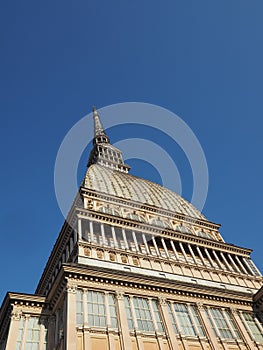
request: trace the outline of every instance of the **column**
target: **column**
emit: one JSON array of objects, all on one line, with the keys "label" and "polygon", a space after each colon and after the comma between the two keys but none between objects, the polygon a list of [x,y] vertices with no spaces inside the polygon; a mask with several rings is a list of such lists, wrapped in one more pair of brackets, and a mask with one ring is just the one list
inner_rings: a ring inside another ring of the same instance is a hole
[{"label": "column", "polygon": [[160,256],[160,251],[159,253],[158,247],[156,243],[155,238],[156,237],[152,236],[152,240],[156,251],[157,256]]},{"label": "column", "polygon": [[146,234],[142,233],[142,237],[144,242],[147,253],[149,256],[151,254],[148,246],[147,241],[145,237],[145,235]]},{"label": "column", "polygon": [[132,230],[132,234],[134,241],[137,253],[138,252],[140,252],[137,240],[135,232]]},{"label": "column", "polygon": [[173,350],[180,350],[179,346],[178,341],[175,334],[168,310],[167,311],[166,299],[162,297],[160,297],[159,300],[159,302],[163,318],[164,322],[164,326],[166,329],[166,333],[169,345],[169,348]]},{"label": "column", "polygon": [[39,346],[39,350],[44,350],[44,346],[45,334],[45,318],[41,317],[39,319],[40,325],[40,329]]},{"label": "column", "polygon": [[82,239],[82,231],[81,220],[82,219],[78,218],[78,238],[81,239]]},{"label": "column", "polygon": [[174,244],[172,240],[170,240],[171,245],[175,255],[176,258],[179,262],[179,257],[176,249]]},{"label": "column", "polygon": [[166,246],[165,241],[162,237],[161,240],[161,241],[167,257],[169,259],[170,258],[168,250]]},{"label": "column", "polygon": [[247,274],[247,271],[241,262],[238,256],[236,256],[236,259],[239,265],[245,274]]},{"label": "column", "polygon": [[235,263],[230,254],[228,254],[228,256],[234,267],[238,273],[242,272],[240,270]]},{"label": "column", "polygon": [[[6,346],[5,350],[12,350],[16,349],[16,343],[18,338],[18,334],[20,326],[20,321],[22,317],[22,311],[20,310],[13,310],[11,317],[10,325],[8,335]],[[25,324],[24,327],[24,332],[22,333],[25,333]]]},{"label": "column", "polygon": [[225,263],[225,264],[229,271],[232,271],[233,270],[226,259],[224,255],[224,253],[220,252],[220,254],[222,257]]},{"label": "column", "polygon": [[109,350],[115,350],[114,335],[110,333],[111,323],[110,311],[109,307],[108,298],[109,293],[107,290],[104,294],[104,301],[106,313],[106,323],[107,331],[109,346]]},{"label": "column", "polygon": [[84,333],[84,350],[89,350],[90,348],[90,333],[88,327],[88,314],[87,297],[87,293],[88,291],[85,287],[83,290],[83,301],[82,299],[83,305],[82,303],[83,309],[83,315]]},{"label": "column", "polygon": [[125,231],[125,230],[126,229],[122,228],[122,233],[126,248],[127,249],[129,249],[129,247],[126,236]]},{"label": "column", "polygon": [[215,251],[213,250],[212,250],[214,257],[215,257],[218,264],[220,268],[224,270],[225,268],[218,257]]},{"label": "column", "polygon": [[118,322],[120,330],[121,348],[123,350],[132,350],[132,344],[131,340],[130,333],[126,316],[126,312],[124,300],[124,296],[122,292],[117,291],[116,293],[117,307]]},{"label": "column", "polygon": [[187,256],[184,249],[183,245],[180,241],[179,244],[180,247],[186,262],[189,262],[187,260]]},{"label": "column", "polygon": [[55,347],[55,340],[56,322],[56,317],[53,315],[49,317],[48,322],[48,349],[54,349]]},{"label": "column", "polygon": [[203,256],[201,251],[199,247],[197,245],[196,247],[197,251],[201,259],[204,266],[206,266],[206,263]]},{"label": "column", "polygon": [[66,296],[66,310],[65,316],[66,314],[65,325],[65,335],[64,342],[65,350],[77,350],[77,341],[76,320],[76,292],[77,286],[73,283],[70,281],[68,281]]},{"label": "column", "polygon": [[212,259],[207,249],[208,248],[204,248],[205,252],[207,256],[211,266],[214,268],[214,264]]},{"label": "column", "polygon": [[196,261],[195,254],[193,252],[192,248],[190,244],[188,244],[188,248],[192,257],[195,264],[198,265],[198,262]]}]

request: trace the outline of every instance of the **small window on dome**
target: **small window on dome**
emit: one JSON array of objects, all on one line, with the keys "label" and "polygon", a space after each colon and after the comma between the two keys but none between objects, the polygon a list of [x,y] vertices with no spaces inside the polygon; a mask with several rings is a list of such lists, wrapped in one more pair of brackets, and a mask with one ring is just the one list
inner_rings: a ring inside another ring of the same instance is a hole
[{"label": "small window on dome", "polygon": [[108,207],[105,207],[103,206],[99,208],[98,211],[101,212],[111,215],[117,216],[121,216],[119,212],[112,208]]},{"label": "small window on dome", "polygon": [[137,221],[141,222],[145,222],[144,218],[141,216],[137,214],[133,213],[128,213],[126,216],[126,218]]},{"label": "small window on dome", "polygon": [[165,228],[170,228],[170,227],[168,223],[159,219],[152,219],[151,223],[154,225]]},{"label": "small window on dome", "polygon": [[177,225],[175,229],[177,231],[181,233],[188,234],[192,234],[192,231],[187,226],[181,225]]},{"label": "small window on dome", "polygon": [[208,239],[212,239],[211,235],[210,235],[207,233],[203,231],[199,231],[198,233],[197,231],[197,235],[200,237],[207,238]]}]

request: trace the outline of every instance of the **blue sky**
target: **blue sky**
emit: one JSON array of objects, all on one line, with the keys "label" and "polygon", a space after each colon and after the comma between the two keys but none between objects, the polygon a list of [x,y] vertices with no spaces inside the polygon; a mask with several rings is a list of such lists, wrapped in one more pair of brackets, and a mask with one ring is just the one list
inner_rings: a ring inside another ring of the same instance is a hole
[{"label": "blue sky", "polygon": [[[100,107],[120,102],[135,101],[151,103],[167,108],[181,117],[192,129],[203,147],[209,167],[210,181],[208,197],[203,213],[212,221],[222,224],[221,233],[227,242],[254,249],[252,256],[259,268],[263,271],[263,262],[261,257],[262,233],[261,219],[262,215],[263,173],[262,157],[263,141],[262,135],[263,27],[262,17],[263,1],[223,0],[216,2],[208,0],[118,1],[63,0],[39,2],[14,0],[2,3],[0,11],[1,43],[0,67],[1,73],[0,87],[1,91],[0,112],[1,118],[1,208],[0,301],[4,296],[7,290],[30,293],[34,291],[52,247],[63,223],[63,219],[56,201],[53,182],[54,165],[58,148],[66,133],[78,120],[91,111],[92,105]],[[183,168],[183,184],[185,196],[189,196],[192,184],[182,155],[173,153],[179,168]],[[141,162],[131,161],[135,175],[144,176],[150,168]],[[86,161],[83,156],[80,165],[80,173],[84,174]],[[120,132],[112,130],[111,139],[116,140],[120,138]],[[130,128],[131,135],[136,138],[136,128]],[[128,131],[124,130],[125,137],[129,137]]]}]

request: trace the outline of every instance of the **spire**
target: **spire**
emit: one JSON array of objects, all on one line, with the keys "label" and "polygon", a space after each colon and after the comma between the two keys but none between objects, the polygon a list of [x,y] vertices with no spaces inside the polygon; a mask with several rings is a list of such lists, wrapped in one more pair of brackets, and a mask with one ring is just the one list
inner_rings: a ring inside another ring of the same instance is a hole
[{"label": "spire", "polygon": [[104,130],[97,111],[96,107],[94,105],[93,110],[94,128],[94,135],[93,144],[106,143],[110,143],[110,141]]},{"label": "spire", "polygon": [[96,107],[94,105],[93,109],[94,129],[93,148],[90,154],[88,163],[88,167],[93,164],[98,164],[102,165],[106,167],[110,167],[112,170],[116,170],[121,171],[126,173],[129,171],[130,167],[123,162],[122,152],[118,149],[111,145],[110,140],[104,130],[97,111]]},{"label": "spire", "polygon": [[101,123],[100,118],[98,114],[97,110],[95,106],[93,106],[93,111],[94,127],[94,138],[99,135],[105,135],[105,133],[103,127]]}]

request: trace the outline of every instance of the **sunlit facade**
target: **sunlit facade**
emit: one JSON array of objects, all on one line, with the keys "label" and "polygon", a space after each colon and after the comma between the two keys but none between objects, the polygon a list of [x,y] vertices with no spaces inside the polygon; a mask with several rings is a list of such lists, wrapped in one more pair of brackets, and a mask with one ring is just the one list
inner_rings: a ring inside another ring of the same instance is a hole
[{"label": "sunlit facade", "polygon": [[7,293],[0,311],[0,350],[200,350],[228,350],[263,349],[263,304],[262,276],[250,257],[251,250],[225,243],[219,232],[219,225],[209,221],[191,204],[175,193],[153,182],[130,175],[128,165],[124,163],[121,151],[112,146],[102,127],[97,111],[94,110],[95,133],[87,171],[78,193],[52,251],[36,290],[35,294]]}]

